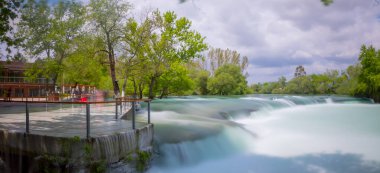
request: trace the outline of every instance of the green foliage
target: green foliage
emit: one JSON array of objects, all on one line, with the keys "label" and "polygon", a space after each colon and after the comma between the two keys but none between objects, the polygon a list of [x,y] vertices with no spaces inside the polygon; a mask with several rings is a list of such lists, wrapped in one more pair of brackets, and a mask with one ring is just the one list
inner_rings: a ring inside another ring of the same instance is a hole
[{"label": "green foliage", "polygon": [[62,156],[68,160],[70,159],[72,153],[72,149],[73,145],[78,144],[80,142],[80,138],[79,136],[75,136],[72,138],[62,138],[60,142],[61,142],[62,152]]},{"label": "green foliage", "polygon": [[73,1],[59,1],[54,7],[50,7],[45,0],[38,1],[28,0],[21,12],[21,20],[18,25],[19,28],[18,37],[23,40],[22,47],[31,55],[41,59],[46,59],[44,63],[45,70],[32,70],[28,72],[28,76],[49,76],[49,78],[53,80],[54,85],[59,75],[62,72],[64,59],[71,55],[73,51],[72,47],[74,46],[75,40],[77,38],[84,23],[84,9],[80,4]]},{"label": "green foliage", "polygon": [[371,98],[378,102],[380,101],[380,50],[377,50],[372,46],[367,47],[363,45],[361,48],[361,52],[359,56],[360,63],[362,68],[358,80],[358,85],[355,91],[355,95],[359,96],[363,96]]},{"label": "green foliage", "polygon": [[246,79],[249,73],[243,74],[248,66],[248,57],[242,56],[236,51],[228,49],[224,50],[219,48],[211,48],[208,53],[206,57],[194,61],[190,64],[189,68],[194,70],[191,70],[191,77],[193,78],[195,85],[195,89],[194,94],[198,94],[205,95],[209,94],[214,95],[237,95],[251,93],[253,92],[252,89],[248,88]]},{"label": "green foliage", "polygon": [[[152,20],[147,16],[140,24],[133,18],[128,19],[128,21],[124,30],[125,31],[124,36],[122,39],[126,44],[124,48],[125,48],[125,54],[119,58],[119,71],[120,76],[123,76],[123,91],[129,93],[134,94],[138,94],[142,99],[144,88],[148,82],[148,78],[146,74],[152,73],[148,68],[150,64],[147,57],[147,51],[149,51],[149,42],[153,25]],[[133,88],[128,90],[126,86],[130,86],[128,88]],[[128,81],[130,81],[128,85]]]},{"label": "green foliage", "polygon": [[57,63],[57,62],[51,59],[37,59],[33,64],[29,64],[27,69],[24,73],[28,80],[32,81],[42,77],[44,78],[51,79],[53,74],[54,74],[61,70],[60,66]]},{"label": "green foliage", "polygon": [[92,162],[88,165],[91,173],[102,173],[106,172],[107,166],[106,162],[105,160],[102,160],[98,161],[94,161]]},{"label": "green foliage", "polygon": [[116,47],[122,44],[121,38],[123,37],[123,28],[125,27],[125,23],[126,22],[122,21],[127,19],[127,15],[131,6],[129,3],[117,0],[91,0],[88,6],[89,7],[88,16],[89,21],[95,31],[94,36],[102,40],[100,43],[101,48],[98,50],[106,53],[108,55],[103,57],[108,60],[107,64],[108,62],[110,72],[110,76],[112,80],[113,90],[115,95],[119,95],[119,85],[117,81],[116,70],[116,61],[117,59],[115,51],[115,47]]},{"label": "green foliage", "polygon": [[60,169],[56,167],[58,166],[61,167],[66,167],[67,161],[67,159],[66,158],[55,155],[44,154],[40,156],[38,162],[38,170],[39,170],[45,173],[56,173],[60,172]]},{"label": "green foliage", "polygon": [[233,64],[239,66],[242,72],[245,71],[248,66],[248,57],[246,56],[241,56],[240,53],[235,50],[226,49],[226,50],[219,48],[211,48],[208,53],[207,56],[207,60],[210,60],[211,72],[213,72],[218,68],[224,65],[229,64]]},{"label": "green foliage", "polygon": [[[216,54],[223,52],[223,56],[215,55],[220,67],[227,64],[236,64],[240,70],[237,76],[234,70],[218,74],[199,69],[194,70],[189,65],[193,60],[202,58],[201,52],[208,48],[204,42],[205,38],[191,28],[191,21],[183,17],[179,17],[172,11],[162,13],[157,10],[150,13],[140,22],[127,17],[131,4],[115,0],[108,1],[104,0],[93,0],[85,7],[74,1],[65,1],[61,0],[54,6],[49,6],[46,0],[28,0],[21,12],[21,20],[18,25],[19,29],[17,36],[23,40],[22,46],[27,54],[32,55],[31,59],[37,59],[25,73],[29,80],[34,80],[43,77],[53,80],[54,83],[67,84],[76,83],[94,85],[100,89],[109,90],[113,89],[114,93],[118,93],[119,88],[116,81],[123,82],[123,90],[129,93],[139,93],[140,97],[146,93],[152,98],[159,94],[161,98],[170,95],[184,95],[194,93],[209,94],[208,85],[213,89],[214,93],[221,91],[215,91],[217,86],[223,86],[221,93],[226,94],[243,94],[247,92],[245,76],[240,74],[247,68],[248,57],[241,57],[237,51],[216,49]],[[123,49],[116,54],[115,47]],[[193,76],[192,71],[200,71]],[[212,80],[208,78],[213,74]]]},{"label": "green foliage", "polygon": [[333,3],[333,0],[321,0],[322,3],[326,6],[328,6]]},{"label": "green foliage", "polygon": [[187,69],[182,65],[179,63],[173,63],[172,65],[171,63],[169,70],[168,70],[159,78],[158,83],[158,88],[163,89],[159,92],[161,92],[160,98],[164,98],[163,97],[171,94],[178,95],[183,95],[188,91],[193,89],[194,84],[193,80],[189,77]]},{"label": "green foliage", "polygon": [[297,77],[295,78],[305,76],[306,74],[305,68],[301,65],[300,65],[298,67],[297,65],[294,75],[294,77]]},{"label": "green foliage", "polygon": [[344,71],[342,75],[340,78],[340,84],[336,90],[337,95],[338,94],[351,95],[355,95],[355,91],[357,87],[358,89],[358,79],[361,72],[361,66],[360,64],[356,64],[348,67],[345,72]]},{"label": "green foliage", "polygon": [[[13,27],[10,22],[16,19],[17,17],[17,13],[20,7],[23,0],[1,0],[0,3],[1,10],[0,11],[0,43],[5,43],[9,46],[11,46],[17,44],[17,40],[16,40],[10,36],[11,34],[8,35],[7,33],[12,33],[13,31]],[[8,52],[11,49],[7,49]]]},{"label": "green foliage", "polygon": [[134,159],[132,154],[131,153],[129,154],[123,158],[124,161],[128,163],[131,163]]},{"label": "green foliage", "polygon": [[195,82],[196,92],[197,93],[201,95],[207,95],[209,92],[207,85],[209,81],[210,76],[210,72],[209,72],[206,70],[201,70],[196,74],[195,78]]},{"label": "green foliage", "polygon": [[252,92],[252,93],[256,94],[261,93],[262,89],[262,84],[260,83],[256,84],[253,84],[249,87]]},{"label": "green foliage", "polygon": [[[282,78],[277,82],[269,82],[262,84],[255,84],[250,87],[256,93],[264,93],[268,94],[272,93],[279,94],[277,93],[296,94],[338,94],[351,95],[371,98],[378,103],[380,100],[380,50],[376,50],[372,45],[368,47],[363,45],[359,57],[360,64],[352,65],[340,73],[336,70],[328,70],[322,74],[318,74],[306,75],[305,69],[301,66],[296,67],[295,78],[286,83]],[[283,91],[282,89],[284,85],[285,83],[285,88]]]},{"label": "green foliage", "polygon": [[84,151],[86,161],[89,162],[91,161],[93,152],[93,148],[91,144],[87,142],[86,144],[85,142],[84,149],[85,153]]},{"label": "green foliage", "polygon": [[[112,80],[110,76],[100,76],[98,80],[99,80],[99,84],[98,89],[108,91],[113,91],[113,89]],[[113,94],[109,95],[112,96],[112,95]]]},{"label": "green foliage", "polygon": [[70,168],[74,163],[75,165],[75,160],[72,159],[72,153],[73,153],[72,149],[74,145],[80,143],[80,138],[79,136],[75,136],[71,138],[61,138],[60,140],[61,152],[60,154],[44,154],[38,157],[38,170],[40,170],[44,172],[60,172],[63,170],[70,170]]},{"label": "green foliage", "polygon": [[234,94],[234,90],[237,86],[236,82],[232,76],[231,74],[226,73],[222,73],[210,79],[210,81],[208,84],[208,88],[212,94],[219,95],[227,95]]},{"label": "green foliage", "polygon": [[101,84],[99,78],[104,77],[102,78],[107,78],[108,76],[108,72],[107,68],[103,66],[100,62],[93,58],[89,57],[86,56],[86,54],[76,53],[64,60],[64,70],[62,73],[62,75],[64,83],[74,84],[77,83],[91,85],[95,85],[93,86],[99,87],[104,84]]},{"label": "green foliage", "polygon": [[141,150],[137,151],[137,158],[136,162],[137,160],[136,167],[137,171],[142,172],[146,169],[148,164],[149,164],[151,157],[151,156],[150,152],[144,151],[139,151]]},{"label": "green foliage", "polygon": [[[174,12],[166,12],[162,14],[158,11],[154,11],[151,19],[152,28],[149,41],[149,47],[147,48],[146,65],[149,78],[149,97],[151,98],[155,97],[154,90],[160,77],[170,70],[172,63],[185,63],[192,59],[202,57],[199,53],[207,48],[207,46],[204,42],[204,38],[197,31],[190,30],[191,22],[187,19],[183,17],[178,19],[177,16]],[[166,88],[162,88],[163,91]]]},{"label": "green foliage", "polygon": [[339,71],[335,70],[328,70],[322,74],[318,74],[306,75],[305,69],[301,66],[297,66],[295,75],[296,77],[287,82],[285,77],[280,77],[277,82],[267,82],[263,84],[255,84],[251,86],[255,93],[272,94],[348,94],[352,94],[353,90],[356,86],[358,73],[360,70],[360,66],[354,66],[348,67],[346,72],[339,73]]},{"label": "green foliage", "polygon": [[241,72],[241,68],[239,66],[231,64],[227,64],[220,67],[216,70],[214,76],[210,78],[208,85],[208,89],[209,89],[211,94],[224,95],[228,95],[235,94],[233,95],[243,94],[246,92],[247,84],[247,82]]},{"label": "green foliage", "polygon": [[84,145],[83,147],[84,151],[84,158],[87,168],[91,171],[89,172],[101,173],[106,172],[107,167],[107,163],[106,160],[103,159],[99,160],[95,160],[93,159],[93,155],[94,149],[90,141],[87,141]]}]

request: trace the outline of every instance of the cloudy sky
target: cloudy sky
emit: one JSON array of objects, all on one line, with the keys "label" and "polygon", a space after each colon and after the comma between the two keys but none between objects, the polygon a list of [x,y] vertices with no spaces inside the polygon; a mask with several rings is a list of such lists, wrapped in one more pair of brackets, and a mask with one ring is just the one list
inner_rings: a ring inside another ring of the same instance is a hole
[{"label": "cloudy sky", "polygon": [[[248,80],[249,84],[261,82],[275,81],[281,76],[285,76],[288,80],[292,78],[297,65],[303,65],[308,73],[322,73],[329,69],[336,69],[343,70],[348,66],[357,62],[360,46],[364,44],[373,46],[380,49],[380,0],[334,0],[333,4],[327,7],[318,0],[188,0],[182,3],[178,0],[125,0],[132,3],[134,7],[132,14],[137,17],[144,11],[158,9],[162,11],[175,11],[179,17],[186,17],[192,21],[193,28],[206,37],[206,41],[211,47],[236,50],[249,58],[250,63],[248,69],[249,76]],[[48,0],[53,3],[58,0]],[[83,0],[86,4],[90,0]]]},{"label": "cloudy sky", "polygon": [[214,47],[234,49],[249,57],[249,83],[276,81],[280,76],[284,76],[288,79],[292,78],[296,65],[303,65],[308,73],[322,73],[329,69],[344,69],[349,65],[356,63],[361,44],[371,45],[380,48],[380,0],[337,0],[331,5],[326,7],[318,0],[190,0],[182,3],[178,0],[130,0],[134,5],[133,13],[137,15],[147,9],[159,9],[163,11],[171,10],[182,16],[189,18],[193,24],[193,28],[206,37],[206,42]]}]

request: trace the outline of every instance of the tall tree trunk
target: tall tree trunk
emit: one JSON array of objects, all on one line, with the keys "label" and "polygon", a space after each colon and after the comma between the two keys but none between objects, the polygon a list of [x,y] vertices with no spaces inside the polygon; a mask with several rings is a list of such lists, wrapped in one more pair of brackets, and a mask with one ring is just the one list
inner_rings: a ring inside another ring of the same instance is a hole
[{"label": "tall tree trunk", "polygon": [[136,98],[137,94],[137,88],[135,79],[133,77],[133,82],[134,92],[134,96],[132,97]]},{"label": "tall tree trunk", "polygon": [[[55,86],[56,85],[59,73],[60,70],[58,69],[59,70],[55,72],[57,73],[54,73],[52,80],[54,88]],[[65,56],[65,53],[60,53],[60,58],[59,56],[58,63],[59,67],[61,67],[63,60]]]},{"label": "tall tree trunk", "polygon": [[166,96],[168,91],[168,87],[164,87],[161,93],[160,98],[161,99],[165,96]]},{"label": "tall tree trunk", "polygon": [[112,44],[109,37],[109,33],[106,33],[107,41],[108,52],[108,56],[110,64],[110,70],[111,78],[113,83],[113,87],[115,96],[118,95],[119,95],[120,92],[118,82],[116,79],[115,66],[115,62],[114,51],[112,45]]},{"label": "tall tree trunk", "polygon": [[149,86],[149,99],[153,99],[155,96],[155,94],[153,92],[153,88],[154,86],[156,81],[156,77],[151,77],[151,80]]},{"label": "tall tree trunk", "polygon": [[139,90],[139,99],[142,99],[143,97],[143,89],[142,82],[140,82],[138,86]]}]

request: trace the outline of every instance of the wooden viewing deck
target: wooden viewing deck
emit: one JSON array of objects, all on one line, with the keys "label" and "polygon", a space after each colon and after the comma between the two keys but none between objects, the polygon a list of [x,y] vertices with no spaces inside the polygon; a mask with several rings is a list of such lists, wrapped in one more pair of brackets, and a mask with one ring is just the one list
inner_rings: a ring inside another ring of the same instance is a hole
[{"label": "wooden viewing deck", "polygon": [[[124,98],[113,101],[105,101],[97,102],[93,101],[87,102],[67,102],[14,100],[9,102],[7,101],[0,101],[0,129],[34,134],[61,137],[70,137],[77,136],[84,138],[96,137],[136,129],[150,123],[150,100],[146,99],[131,99]],[[134,106],[136,102],[148,102],[148,122],[135,122],[135,110]],[[132,111],[132,120],[120,119],[127,111]],[[131,103],[131,105],[126,105],[126,103]],[[17,113],[12,113],[12,109]]]}]

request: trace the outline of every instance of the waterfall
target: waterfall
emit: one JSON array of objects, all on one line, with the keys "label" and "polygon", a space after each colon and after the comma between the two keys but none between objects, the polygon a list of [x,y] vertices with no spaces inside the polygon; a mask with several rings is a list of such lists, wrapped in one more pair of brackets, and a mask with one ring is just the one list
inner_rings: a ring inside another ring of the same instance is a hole
[{"label": "waterfall", "polygon": [[274,101],[282,103],[290,107],[295,106],[296,106],[296,104],[290,100],[289,99],[281,98],[277,98],[275,99],[274,100]]},{"label": "waterfall", "polygon": [[236,154],[243,153],[249,150],[253,140],[254,140],[254,136],[251,135],[239,128],[235,127],[230,127],[222,130],[219,134],[202,139],[191,141],[187,141],[176,143],[164,144],[160,145],[160,156],[163,158],[160,160],[160,164],[168,165],[173,166],[179,166],[201,162],[206,160],[215,159],[221,157],[225,157]]},{"label": "waterfall", "polygon": [[200,98],[192,97],[170,98],[154,102],[152,113],[155,125],[155,137],[157,141],[158,153],[149,172],[171,172],[175,173],[212,172],[226,173],[235,172],[283,172],[287,173],[298,172],[307,173],[318,172],[335,172],[339,173],[354,172],[373,172],[380,171],[380,151],[377,146],[380,146],[380,130],[378,124],[380,124],[380,106],[372,103],[369,99],[365,99],[341,96],[310,96],[264,95],[251,95],[238,98],[234,97],[214,97]]},{"label": "waterfall", "polygon": [[138,150],[151,151],[152,146],[153,132],[153,125],[148,125],[138,130],[117,133],[113,135],[108,135],[99,137],[92,139],[94,140],[93,145],[94,157],[99,159],[106,158],[108,163],[114,163],[120,161],[120,157],[121,158],[125,157],[134,152]]}]

